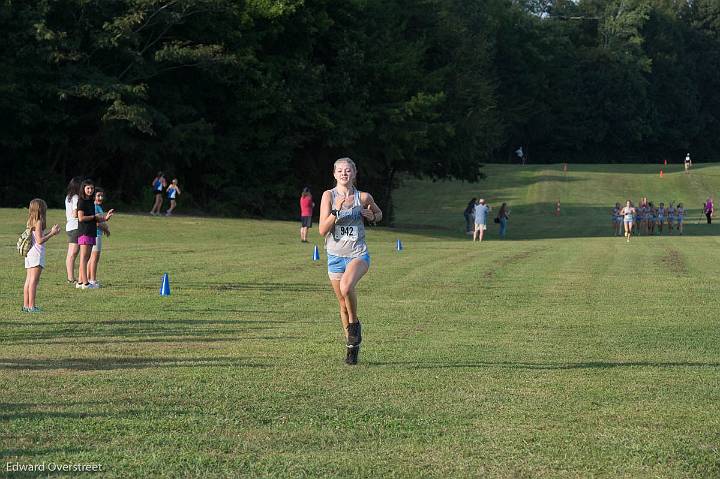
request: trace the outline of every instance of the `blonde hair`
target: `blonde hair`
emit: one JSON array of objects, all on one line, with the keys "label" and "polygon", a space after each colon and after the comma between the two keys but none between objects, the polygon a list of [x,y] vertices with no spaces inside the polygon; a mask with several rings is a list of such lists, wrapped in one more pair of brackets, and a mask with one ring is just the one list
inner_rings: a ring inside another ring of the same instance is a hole
[{"label": "blonde hair", "polygon": [[356,186],[357,174],[357,169],[356,165],[352,159],[348,157],[343,157],[345,158],[340,158],[335,161],[333,165],[333,174],[338,164],[342,163],[346,163],[350,165],[352,167],[354,175],[353,180],[353,186]]},{"label": "blonde hair", "polygon": [[46,221],[47,205],[44,200],[37,198],[30,202],[28,210],[28,219],[26,224],[26,228],[33,228],[39,224],[41,233],[46,228]]}]

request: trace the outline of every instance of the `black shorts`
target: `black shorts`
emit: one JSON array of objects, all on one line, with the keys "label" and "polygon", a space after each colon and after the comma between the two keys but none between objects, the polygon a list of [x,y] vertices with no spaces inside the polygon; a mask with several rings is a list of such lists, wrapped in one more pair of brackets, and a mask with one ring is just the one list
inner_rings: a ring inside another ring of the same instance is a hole
[{"label": "black shorts", "polygon": [[75,230],[66,231],[68,238],[68,243],[71,244],[78,244],[79,233],[79,229],[73,229]]},{"label": "black shorts", "polygon": [[312,217],[310,216],[301,216],[301,223],[302,227],[304,227],[311,228],[312,224]]}]

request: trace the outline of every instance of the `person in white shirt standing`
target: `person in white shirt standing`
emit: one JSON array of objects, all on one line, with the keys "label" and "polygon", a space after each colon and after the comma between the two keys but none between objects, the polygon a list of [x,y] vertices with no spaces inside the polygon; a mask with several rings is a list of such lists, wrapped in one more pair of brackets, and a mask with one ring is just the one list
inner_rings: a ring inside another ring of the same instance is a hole
[{"label": "person in white shirt standing", "polygon": [[77,206],[79,198],[80,186],[82,181],[82,177],[73,177],[68,184],[65,201],[66,219],[66,229],[68,240],[68,247],[66,259],[67,282],[72,286],[77,282],[74,271],[75,269],[75,262],[79,252],[78,238],[79,236],[79,225],[77,217]]},{"label": "person in white shirt standing", "polygon": [[684,163],[685,172],[688,173],[691,166],[692,166],[692,162],[690,157],[690,153],[688,152],[685,158]]}]

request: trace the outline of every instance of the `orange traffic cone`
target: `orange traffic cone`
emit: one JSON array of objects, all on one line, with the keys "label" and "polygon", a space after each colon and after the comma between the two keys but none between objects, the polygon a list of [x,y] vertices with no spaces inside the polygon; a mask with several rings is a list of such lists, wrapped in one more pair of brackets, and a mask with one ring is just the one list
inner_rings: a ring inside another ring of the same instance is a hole
[{"label": "orange traffic cone", "polygon": [[663,171],[661,168],[660,173],[660,177],[662,178],[664,174],[663,175]]}]

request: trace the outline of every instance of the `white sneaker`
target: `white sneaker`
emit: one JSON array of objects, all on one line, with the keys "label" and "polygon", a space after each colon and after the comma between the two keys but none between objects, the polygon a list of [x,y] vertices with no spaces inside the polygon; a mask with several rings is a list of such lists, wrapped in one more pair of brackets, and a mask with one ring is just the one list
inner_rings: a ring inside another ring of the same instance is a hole
[{"label": "white sneaker", "polygon": [[84,286],[84,289],[99,289],[99,285],[98,285],[94,283],[90,283],[90,284]]},{"label": "white sneaker", "polygon": [[82,289],[83,285],[82,283],[78,282],[75,283],[75,288],[78,289]]}]

